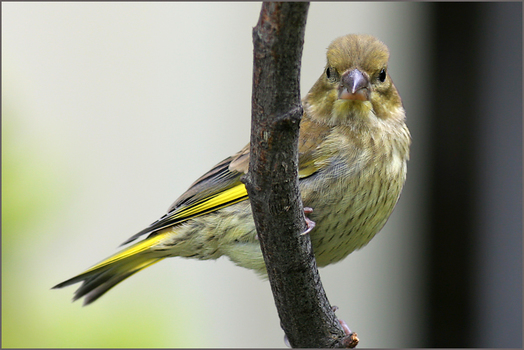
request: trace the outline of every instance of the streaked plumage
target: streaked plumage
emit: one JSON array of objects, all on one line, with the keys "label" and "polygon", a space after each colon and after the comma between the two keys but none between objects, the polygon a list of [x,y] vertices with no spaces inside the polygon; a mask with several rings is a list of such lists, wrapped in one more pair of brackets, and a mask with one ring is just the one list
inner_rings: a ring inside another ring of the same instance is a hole
[{"label": "streaked plumage", "polygon": [[[309,218],[317,223],[310,234],[318,266],[323,266],[339,261],[353,251],[366,245],[384,225],[398,200],[406,177],[406,164],[409,157],[410,134],[405,124],[405,116],[400,97],[387,72],[389,53],[386,46],[375,38],[367,35],[349,35],[336,39],[328,48],[326,68],[303,101],[304,113],[300,128],[299,151],[299,182],[304,206],[314,208]],[[85,297],[85,304],[92,302],[122,280],[166,257],[178,256],[202,259],[214,259],[225,255],[238,265],[253,269],[264,276],[265,267],[256,233],[246,189],[239,179],[247,171],[249,160],[249,144],[238,153],[222,161],[201,177],[169,208],[168,213],[147,228],[130,238],[125,245],[147,234],[145,239],[134,244],[83,273],[55,286],[59,288],[83,281],[74,298]]]}]

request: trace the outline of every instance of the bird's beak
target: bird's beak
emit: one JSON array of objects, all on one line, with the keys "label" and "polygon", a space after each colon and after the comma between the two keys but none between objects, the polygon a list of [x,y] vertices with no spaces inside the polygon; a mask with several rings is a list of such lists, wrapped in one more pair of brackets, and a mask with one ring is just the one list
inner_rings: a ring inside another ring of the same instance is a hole
[{"label": "bird's beak", "polygon": [[369,101],[370,89],[369,83],[369,79],[366,74],[357,69],[352,70],[344,73],[341,80],[341,84],[339,89],[338,99],[352,100]]}]

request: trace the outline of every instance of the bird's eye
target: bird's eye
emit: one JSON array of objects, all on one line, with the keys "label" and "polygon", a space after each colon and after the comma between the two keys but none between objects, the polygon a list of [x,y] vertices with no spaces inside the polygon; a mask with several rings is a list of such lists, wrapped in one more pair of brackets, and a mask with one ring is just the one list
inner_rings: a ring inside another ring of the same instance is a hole
[{"label": "bird's eye", "polygon": [[333,81],[337,80],[338,74],[338,73],[335,68],[331,67],[328,67],[326,70],[326,76],[329,80]]},{"label": "bird's eye", "polygon": [[384,82],[386,79],[386,70],[384,67],[380,72],[378,78],[380,82]]}]

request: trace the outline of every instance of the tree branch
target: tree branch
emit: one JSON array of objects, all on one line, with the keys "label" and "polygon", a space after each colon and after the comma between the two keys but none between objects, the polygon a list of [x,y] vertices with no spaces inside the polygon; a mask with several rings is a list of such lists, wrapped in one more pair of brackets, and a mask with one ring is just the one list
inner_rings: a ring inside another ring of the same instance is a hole
[{"label": "tree branch", "polygon": [[356,335],[347,336],[341,327],[328,301],[320,280],[309,235],[301,235],[306,229],[303,207],[298,186],[298,145],[299,125],[303,112],[300,97],[299,78],[305,27],[309,3],[269,3],[264,1],[257,26],[253,29],[254,57],[251,145],[249,171],[244,179],[250,199],[256,227],[267,269],[269,279],[282,326],[292,347],[346,347],[355,345]]}]

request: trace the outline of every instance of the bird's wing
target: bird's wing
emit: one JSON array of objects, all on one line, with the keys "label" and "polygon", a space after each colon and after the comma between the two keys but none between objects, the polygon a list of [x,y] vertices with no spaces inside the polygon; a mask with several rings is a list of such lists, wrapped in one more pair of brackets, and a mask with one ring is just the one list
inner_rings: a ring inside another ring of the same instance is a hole
[{"label": "bird's wing", "polygon": [[240,180],[241,176],[245,173],[235,170],[230,170],[229,166],[231,162],[235,157],[229,157],[219,163],[193,183],[169,208],[167,213],[148,227],[129,238],[122,246],[133,241],[142,235],[155,232],[162,229],[185,221],[190,219],[222,208],[247,199],[247,192],[244,185]]},{"label": "bird's wing", "polygon": [[[247,199],[248,195],[245,186],[239,179],[247,172],[249,163],[249,144],[235,155],[227,158],[219,163],[193,183],[188,190],[179,197],[169,208],[167,213],[148,227],[129,238],[123,245],[133,241],[142,235],[155,232],[165,228],[185,221],[217,210]],[[299,180],[314,174],[319,170],[312,156],[317,144],[308,140],[300,142],[299,149]]]}]

